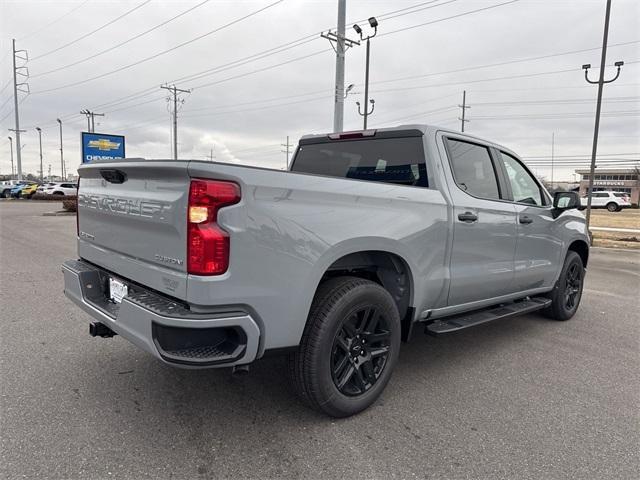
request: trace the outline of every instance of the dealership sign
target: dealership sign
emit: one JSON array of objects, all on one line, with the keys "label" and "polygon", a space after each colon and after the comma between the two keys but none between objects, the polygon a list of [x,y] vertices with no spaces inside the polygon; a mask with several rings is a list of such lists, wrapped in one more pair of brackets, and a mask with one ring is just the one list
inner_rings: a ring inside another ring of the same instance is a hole
[{"label": "dealership sign", "polygon": [[120,159],[125,158],[125,137],[120,135],[101,134],[95,133],[81,132],[82,163],[91,163],[93,160],[104,159],[108,160],[113,159]]}]

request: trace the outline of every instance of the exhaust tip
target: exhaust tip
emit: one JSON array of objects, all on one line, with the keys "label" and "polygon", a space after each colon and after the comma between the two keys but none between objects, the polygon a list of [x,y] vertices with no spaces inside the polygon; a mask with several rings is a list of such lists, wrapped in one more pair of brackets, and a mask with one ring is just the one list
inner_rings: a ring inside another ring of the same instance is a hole
[{"label": "exhaust tip", "polygon": [[249,365],[236,365],[238,366],[233,366],[231,372],[233,376],[239,377],[248,375],[249,371]]}]

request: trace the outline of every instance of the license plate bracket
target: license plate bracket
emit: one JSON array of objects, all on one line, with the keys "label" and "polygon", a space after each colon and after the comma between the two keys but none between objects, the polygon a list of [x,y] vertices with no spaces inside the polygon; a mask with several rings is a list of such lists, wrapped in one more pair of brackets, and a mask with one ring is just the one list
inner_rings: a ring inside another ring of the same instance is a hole
[{"label": "license plate bracket", "polygon": [[122,300],[128,293],[128,286],[123,282],[119,280],[109,276],[109,299],[115,303],[120,304]]}]

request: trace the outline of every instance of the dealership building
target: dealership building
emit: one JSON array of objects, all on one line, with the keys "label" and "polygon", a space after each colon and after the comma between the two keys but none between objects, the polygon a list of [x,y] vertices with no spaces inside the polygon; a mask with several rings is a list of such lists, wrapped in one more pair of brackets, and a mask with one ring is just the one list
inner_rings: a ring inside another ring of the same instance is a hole
[{"label": "dealership building", "polygon": [[[640,202],[640,183],[639,179],[640,173],[640,169],[613,169],[597,168],[593,180],[593,191],[610,191],[623,192],[629,194],[631,203],[637,206]],[[577,174],[581,175],[579,191],[581,196],[586,196],[589,182],[589,170],[576,170]]]}]

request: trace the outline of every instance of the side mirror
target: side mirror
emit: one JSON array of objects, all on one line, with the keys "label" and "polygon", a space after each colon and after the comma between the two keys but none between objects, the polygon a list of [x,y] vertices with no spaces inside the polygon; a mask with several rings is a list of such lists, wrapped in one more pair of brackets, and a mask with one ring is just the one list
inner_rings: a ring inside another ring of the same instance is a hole
[{"label": "side mirror", "polygon": [[554,195],[553,207],[557,210],[566,210],[578,208],[580,205],[580,198],[578,192],[569,191],[567,192],[556,192]]}]

